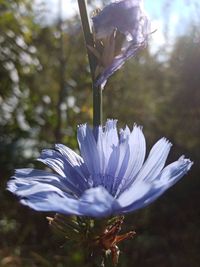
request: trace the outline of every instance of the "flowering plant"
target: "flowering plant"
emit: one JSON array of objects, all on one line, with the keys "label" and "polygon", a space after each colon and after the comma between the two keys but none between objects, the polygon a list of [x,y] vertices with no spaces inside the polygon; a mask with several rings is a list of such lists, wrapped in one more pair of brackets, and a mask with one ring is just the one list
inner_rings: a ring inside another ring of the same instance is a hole
[{"label": "flowering plant", "polygon": [[111,3],[93,17],[93,33],[90,25],[87,13],[86,0],[78,0],[84,35],[88,52],[92,80],[93,94],[93,129],[86,124],[79,125],[77,133],[80,155],[63,144],[56,144],[54,148],[43,150],[38,160],[52,170],[42,170],[30,168],[17,169],[8,184],[8,190],[18,196],[21,203],[37,211],[52,212],[57,214],[53,217],[48,217],[50,225],[63,233],[66,238],[70,238],[82,245],[83,250],[91,257],[99,253],[101,257],[101,266],[104,266],[105,255],[111,253],[113,264],[117,264],[119,255],[118,243],[135,235],[134,231],[119,235],[125,214],[145,207],[154,201],[185,175],[193,163],[182,156],[176,161],[165,166],[168,155],[172,144],[167,139],[162,138],[155,143],[146,159],[146,142],[141,127],[134,125],[132,130],[127,126],[118,133],[116,120],[108,119],[104,127],[102,121],[102,89],[110,76],[123,65],[126,60],[134,56],[142,48],[146,46],[149,32],[149,21],[143,9],[143,2],[139,0],[122,0]]}]

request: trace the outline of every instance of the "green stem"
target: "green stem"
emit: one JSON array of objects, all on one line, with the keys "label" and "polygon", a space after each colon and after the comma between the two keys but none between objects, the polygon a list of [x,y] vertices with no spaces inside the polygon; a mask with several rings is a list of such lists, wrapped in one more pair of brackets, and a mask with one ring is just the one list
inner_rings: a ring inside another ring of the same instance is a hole
[{"label": "green stem", "polygon": [[97,63],[96,60],[95,56],[93,55],[89,49],[89,47],[94,47],[94,41],[92,31],[88,14],[87,9],[87,0],[78,0],[79,9],[80,13],[83,31],[86,45],[90,68],[92,81],[93,95],[93,126],[98,126],[102,124],[102,91],[100,87],[95,86],[95,71]]},{"label": "green stem", "polygon": [[95,87],[93,83],[93,126],[97,126],[102,125],[102,89],[98,87]]}]

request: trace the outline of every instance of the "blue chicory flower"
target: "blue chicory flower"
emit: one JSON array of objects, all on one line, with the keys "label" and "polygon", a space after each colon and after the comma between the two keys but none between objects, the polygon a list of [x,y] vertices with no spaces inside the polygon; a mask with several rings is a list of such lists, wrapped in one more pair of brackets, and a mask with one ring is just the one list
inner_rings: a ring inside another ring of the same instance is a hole
[{"label": "blue chicory flower", "polygon": [[[143,0],[120,0],[122,1],[117,1],[108,5],[101,11],[97,15],[92,18],[95,35],[96,39],[103,43],[103,54],[100,58],[99,61],[103,69],[101,70],[96,82],[96,86],[102,85],[102,89],[103,88],[108,78],[124,64],[126,60],[136,55],[139,50],[147,45],[147,38],[149,34],[150,23],[144,11],[143,6]],[[124,37],[120,48],[118,42],[121,38],[117,38],[119,32]]]},{"label": "blue chicory flower", "polygon": [[179,180],[191,167],[193,163],[188,159],[181,157],[176,161],[164,167],[171,145],[165,138],[160,139],[152,148],[145,162],[144,163],[146,147],[144,136],[140,127],[135,125],[132,131],[127,127],[118,134],[116,126],[116,120],[107,120],[105,127],[99,126],[93,130],[86,124],[78,126],[78,139],[81,155],[81,157],[69,148],[61,144],[56,144],[54,150],[49,149],[42,151],[41,155],[38,160],[51,168],[53,172],[29,168],[23,169],[17,169],[13,177],[8,183],[8,190],[20,197],[21,203],[39,211],[49,211],[66,214],[70,214],[83,216],[100,217],[123,214],[142,208],[154,201]]}]

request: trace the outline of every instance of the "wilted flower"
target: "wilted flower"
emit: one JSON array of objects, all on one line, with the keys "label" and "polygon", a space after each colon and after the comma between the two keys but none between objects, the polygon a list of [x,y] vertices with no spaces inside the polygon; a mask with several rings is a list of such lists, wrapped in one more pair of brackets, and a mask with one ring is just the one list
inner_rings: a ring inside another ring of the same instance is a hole
[{"label": "wilted flower", "polygon": [[144,162],[146,149],[144,136],[140,127],[135,125],[132,131],[127,127],[118,134],[116,126],[116,120],[108,120],[105,127],[99,126],[93,130],[86,124],[78,126],[78,139],[81,155],[81,157],[69,148],[61,144],[55,144],[55,150],[49,149],[42,151],[41,155],[38,160],[50,167],[54,172],[50,172],[34,169],[17,169],[14,176],[8,183],[8,190],[20,197],[21,203],[39,211],[51,211],[66,214],[71,214],[83,216],[100,217],[123,214],[142,208],[151,203],[161,195],[170,187],[174,184],[190,169],[192,162],[182,156],[176,161],[164,167],[171,145],[165,138],[160,139],[152,148],[146,161]]},{"label": "wilted flower", "polygon": [[123,65],[126,60],[136,55],[137,51],[146,46],[147,42],[147,38],[150,30],[149,29],[150,24],[148,19],[143,9],[143,0],[120,0],[122,1],[117,1],[108,5],[101,11],[97,15],[92,18],[95,35],[96,43],[96,49],[91,49],[98,59],[99,64],[96,73],[97,77],[96,86],[100,85],[103,87],[110,76]]}]

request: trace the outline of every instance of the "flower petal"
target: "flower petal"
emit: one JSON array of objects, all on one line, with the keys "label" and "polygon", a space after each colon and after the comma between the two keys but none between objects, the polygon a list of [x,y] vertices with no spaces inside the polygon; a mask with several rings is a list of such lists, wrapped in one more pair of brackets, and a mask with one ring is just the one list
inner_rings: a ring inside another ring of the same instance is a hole
[{"label": "flower petal", "polygon": [[[81,210],[85,210],[87,216],[98,217],[110,216],[113,212],[113,206],[116,206],[117,204],[116,200],[112,197],[104,187],[100,186],[97,186],[99,187],[89,189],[86,191],[80,199],[80,208]],[[86,204],[90,205],[89,206],[89,208],[86,208]]]},{"label": "flower petal", "polygon": [[79,177],[83,184],[83,179],[86,183],[88,182],[87,179],[89,176],[89,172],[82,158],[76,153],[73,150],[66,146],[61,144],[56,144],[55,147],[56,150],[58,150],[67,164],[67,168],[65,170],[65,174],[70,177]]},{"label": "flower petal", "polygon": [[118,195],[125,190],[130,187],[136,176],[140,170],[143,164],[145,156],[146,150],[146,144],[144,136],[142,132],[141,127],[139,127],[135,125],[129,137],[128,143],[128,147],[130,155],[126,170],[122,178],[117,187],[116,196]]},{"label": "flower petal", "polygon": [[146,152],[146,144],[145,140],[141,127],[139,127],[135,125],[129,139],[129,144],[131,157],[130,158],[129,165],[126,172],[124,176],[129,180],[135,177],[136,175],[140,170],[143,164]]},{"label": "flower petal", "polygon": [[96,38],[100,39],[104,38],[108,36],[112,33],[114,29],[118,29],[122,34],[128,35],[133,32],[133,29],[138,28],[138,24],[141,23],[141,19],[145,16],[146,16],[142,8],[142,1],[140,0],[123,0],[125,1],[120,1],[112,3],[108,5],[101,11],[95,16],[92,19],[96,35]]},{"label": "flower petal", "polygon": [[74,170],[80,175],[80,177],[87,182],[87,177],[89,176],[89,172],[86,165],[85,164],[82,158],[83,157],[81,157],[71,149],[68,147],[62,144],[56,144],[55,147],[55,149],[59,151],[71,167],[70,170],[71,168]]},{"label": "flower petal", "polygon": [[109,119],[109,121],[108,119],[104,128],[103,128],[100,126],[95,129],[97,133],[97,147],[99,155],[99,157],[101,160],[101,172],[104,176],[109,160],[109,159],[113,150],[114,149],[112,148],[117,146],[119,141],[116,124],[117,124],[117,120],[113,120]]},{"label": "flower petal", "polygon": [[151,150],[147,159],[142,168],[138,174],[135,179],[135,182],[139,180],[145,180],[152,179],[158,175],[160,173],[164,166],[169,153],[170,149],[172,145],[169,141],[164,138],[162,138],[155,144]]},{"label": "flower petal", "polygon": [[139,180],[134,183],[134,186],[122,193],[118,199],[118,203],[121,207],[120,212],[124,213],[133,211],[144,207],[154,201],[179,180],[188,172],[191,167],[193,163],[188,159],[184,159],[182,156],[179,160],[171,164],[164,168],[162,172],[154,181],[150,180],[146,181],[147,180]]},{"label": "flower petal", "polygon": [[77,136],[78,134],[78,141],[81,153],[82,158],[83,157],[85,164],[86,164],[89,171],[92,176],[93,180],[93,187],[97,186],[97,185],[101,184],[101,182],[99,174],[101,173],[100,162],[100,156],[97,149],[97,144],[93,133],[89,126],[85,124],[78,126]]},{"label": "flower petal", "polygon": [[58,194],[55,192],[45,192],[42,194],[32,195],[28,195],[27,198],[24,198],[19,201],[24,205],[28,206],[33,209],[37,211],[55,212],[70,215],[84,215],[84,214],[79,208],[79,201],[76,199],[69,198],[68,196],[62,196]]},{"label": "flower petal", "polygon": [[117,145],[118,146],[113,146],[112,152],[109,158],[109,159],[105,173],[105,178],[104,185],[108,191],[114,195],[115,195],[116,191],[121,180],[126,170],[128,162],[129,162],[130,153],[128,145],[129,135],[130,135],[130,131],[128,127],[126,127],[124,131],[121,128],[119,141]]},{"label": "flower petal", "polygon": [[123,51],[123,54],[121,54],[115,57],[113,60],[112,64],[111,64],[107,67],[104,70],[99,77],[95,83],[95,86],[100,86],[104,87],[106,83],[108,78],[115,72],[122,67],[125,62],[132,57],[134,57],[140,49],[144,48],[146,46],[146,42],[138,44],[136,44],[132,42],[130,42],[128,47]]},{"label": "flower petal", "polygon": [[117,120],[107,120],[105,127],[99,126],[94,128],[94,135],[96,136],[97,144],[97,148],[99,156],[100,162],[101,176],[105,175],[106,168],[108,164],[108,161],[112,152],[113,148],[113,146],[116,146],[118,142],[118,135],[116,127]]},{"label": "flower petal", "polygon": [[56,151],[50,149],[46,149],[44,150],[43,150],[40,156],[37,160],[43,163],[53,170],[58,174],[63,177],[65,177],[65,163],[62,156]]},{"label": "flower petal", "polygon": [[86,190],[82,197],[79,199],[72,199],[65,195],[61,195],[56,192],[50,191],[43,191],[42,194],[37,194],[27,195],[27,197],[22,199],[21,203],[30,207],[38,211],[49,211],[61,213],[66,214],[80,215],[84,216],[99,217],[103,217],[111,215],[113,211],[113,205],[117,206],[116,200],[102,187],[96,187],[98,188],[93,188]]},{"label": "flower petal", "polygon": [[49,149],[44,149],[46,150],[43,150],[40,156],[37,160],[45,164],[58,173],[60,176],[64,177],[68,177],[72,180],[70,182],[77,185],[83,190],[88,188],[87,180],[84,176],[84,174],[82,171],[82,165],[80,169],[80,164],[74,168],[72,164],[71,165],[73,159],[70,160],[72,161],[68,161],[69,157],[68,158],[64,155],[57,151]]},{"label": "flower petal", "polygon": [[[26,168],[28,169],[17,169],[15,172],[14,176],[10,177],[12,178],[8,183],[8,190],[17,195],[22,197],[26,195],[27,189],[36,184],[43,186],[47,186],[46,187],[48,191],[48,186],[52,186],[56,189],[55,190],[59,189],[61,191],[78,196],[81,195],[83,190],[77,185],[72,182],[72,180],[67,177],[63,177],[55,174],[53,173],[49,173],[45,171]],[[30,194],[34,193],[30,191]],[[38,188],[40,191],[39,187]]]},{"label": "flower petal", "polygon": [[[114,178],[114,183],[112,186],[112,194],[115,195],[117,189],[118,189],[122,179],[123,179],[125,173],[127,169],[128,164],[130,157],[130,149],[128,143],[128,138],[119,144],[118,149],[118,153],[117,151],[118,157],[117,163],[115,166],[115,170],[114,174],[115,180]],[[108,163],[112,164],[112,158],[111,161]]]}]

